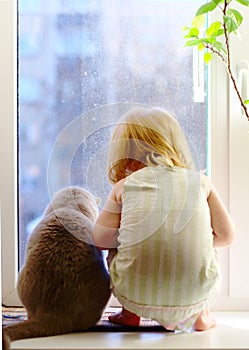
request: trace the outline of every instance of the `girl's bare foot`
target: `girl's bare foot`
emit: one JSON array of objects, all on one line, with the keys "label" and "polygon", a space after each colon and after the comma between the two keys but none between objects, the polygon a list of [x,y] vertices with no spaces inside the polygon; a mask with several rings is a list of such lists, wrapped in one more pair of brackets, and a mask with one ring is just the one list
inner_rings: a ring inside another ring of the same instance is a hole
[{"label": "girl's bare foot", "polygon": [[211,314],[210,310],[206,309],[204,311],[203,309],[199,316],[194,325],[194,329],[197,331],[204,331],[215,326],[216,324],[216,323]]},{"label": "girl's bare foot", "polygon": [[135,314],[130,312],[127,310],[123,308],[122,309],[120,312],[116,313],[115,314],[108,317],[109,321],[115,324],[129,326],[139,326],[140,321],[140,317]]}]

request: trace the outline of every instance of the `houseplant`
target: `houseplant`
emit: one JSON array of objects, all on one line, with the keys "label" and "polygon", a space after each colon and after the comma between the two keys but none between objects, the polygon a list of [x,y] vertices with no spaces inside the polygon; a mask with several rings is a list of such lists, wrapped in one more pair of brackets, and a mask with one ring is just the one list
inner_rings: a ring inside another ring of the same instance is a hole
[{"label": "houseplant", "polygon": [[[238,80],[233,71],[231,65],[231,58],[230,35],[235,35],[239,38],[239,28],[243,21],[243,15],[239,10],[232,7],[236,2],[240,6],[245,6],[249,7],[249,0],[212,0],[199,7],[193,19],[191,27],[184,27],[183,29],[185,33],[184,37],[186,46],[197,46],[199,50],[205,50],[204,55],[204,60],[207,65],[215,54],[225,65],[230,79],[241,104],[241,108],[249,122],[249,113],[248,109],[249,101],[249,96],[244,99],[240,90]],[[219,19],[211,22],[206,25],[207,18],[207,14],[216,11],[216,15]]]}]

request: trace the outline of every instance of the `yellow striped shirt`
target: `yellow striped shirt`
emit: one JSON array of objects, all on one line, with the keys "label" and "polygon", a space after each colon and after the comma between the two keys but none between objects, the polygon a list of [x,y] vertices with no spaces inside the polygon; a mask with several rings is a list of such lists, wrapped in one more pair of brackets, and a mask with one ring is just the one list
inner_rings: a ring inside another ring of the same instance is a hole
[{"label": "yellow striped shirt", "polygon": [[110,267],[110,271],[114,294],[125,308],[137,315],[155,320],[161,324],[167,325],[174,325],[173,329],[185,330],[193,324],[201,311],[209,306],[210,297],[217,289],[219,281],[219,265],[216,252],[213,247],[213,240],[210,216],[205,185],[202,175],[198,172],[177,167],[170,168],[163,166],[146,167],[128,176],[125,181],[122,199],[122,210],[118,241],[119,241],[118,253],[114,258]]}]

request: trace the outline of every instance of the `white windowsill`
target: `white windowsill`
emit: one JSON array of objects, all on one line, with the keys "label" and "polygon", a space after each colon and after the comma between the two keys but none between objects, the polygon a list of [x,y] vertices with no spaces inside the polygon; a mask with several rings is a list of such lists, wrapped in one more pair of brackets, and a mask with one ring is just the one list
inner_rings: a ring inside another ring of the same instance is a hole
[{"label": "white windowsill", "polygon": [[205,332],[197,332],[188,334],[184,333],[144,332],[117,332],[79,333],[42,338],[29,339],[16,341],[12,343],[12,350],[23,350],[64,349],[68,350],[79,349],[99,349],[103,350],[108,349],[168,349],[234,349],[249,349],[249,312],[213,312],[214,316],[217,322],[217,326]]}]

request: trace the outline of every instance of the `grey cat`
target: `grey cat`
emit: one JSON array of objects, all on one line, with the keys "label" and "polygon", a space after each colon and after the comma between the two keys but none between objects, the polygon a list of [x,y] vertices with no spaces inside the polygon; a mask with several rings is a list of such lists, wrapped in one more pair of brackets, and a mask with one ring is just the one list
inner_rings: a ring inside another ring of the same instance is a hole
[{"label": "grey cat", "polygon": [[45,211],[42,219],[31,235],[27,247],[25,263],[19,274],[17,288],[20,299],[27,311],[28,320],[8,326],[3,328],[3,350],[9,349],[10,341],[20,339],[55,335],[87,330],[98,322],[110,296],[110,279],[103,260],[102,252],[93,245],[91,234],[92,228],[98,214],[98,209],[95,197],[88,192],[78,187],[68,187],[58,192]]}]

